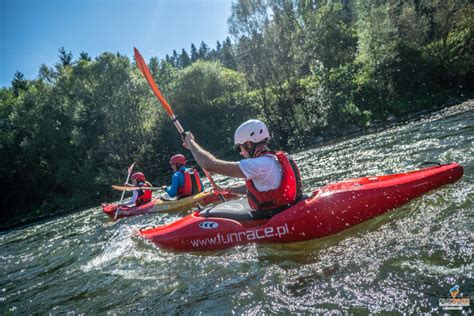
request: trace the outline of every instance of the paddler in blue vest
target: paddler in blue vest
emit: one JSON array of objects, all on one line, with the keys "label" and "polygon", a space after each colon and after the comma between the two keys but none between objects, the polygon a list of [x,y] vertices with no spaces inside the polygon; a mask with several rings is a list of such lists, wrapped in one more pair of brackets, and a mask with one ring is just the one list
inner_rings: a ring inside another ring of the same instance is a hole
[{"label": "paddler in blue vest", "polygon": [[281,151],[271,151],[268,146],[270,135],[267,126],[261,120],[251,119],[241,124],[234,133],[234,144],[244,158],[238,162],[234,162],[221,160],[205,150],[197,143],[192,133],[187,132],[184,141],[184,146],[190,150],[198,164],[204,169],[210,172],[232,177],[245,179],[245,184],[227,187],[223,190],[236,194],[247,195],[248,202],[251,209],[251,214],[253,219],[269,218],[297,202],[302,197],[301,179],[299,170],[291,156]]},{"label": "paddler in blue vest", "polygon": [[162,186],[161,188],[167,193],[169,197],[175,197],[180,198],[194,195],[198,193],[203,191],[203,186],[199,174],[196,169],[187,168],[186,165],[187,162],[185,156],[181,154],[175,154],[170,159],[170,165],[174,172],[171,182],[171,186]]}]

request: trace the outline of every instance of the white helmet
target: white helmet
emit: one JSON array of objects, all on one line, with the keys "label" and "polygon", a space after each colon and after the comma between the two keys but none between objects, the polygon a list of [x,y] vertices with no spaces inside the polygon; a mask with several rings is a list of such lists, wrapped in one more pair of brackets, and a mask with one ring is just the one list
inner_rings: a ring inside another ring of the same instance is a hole
[{"label": "white helmet", "polygon": [[266,139],[270,138],[269,132],[267,126],[261,120],[252,119],[243,123],[236,129],[234,137],[234,144],[237,145],[243,144],[248,141],[255,143],[258,143]]}]

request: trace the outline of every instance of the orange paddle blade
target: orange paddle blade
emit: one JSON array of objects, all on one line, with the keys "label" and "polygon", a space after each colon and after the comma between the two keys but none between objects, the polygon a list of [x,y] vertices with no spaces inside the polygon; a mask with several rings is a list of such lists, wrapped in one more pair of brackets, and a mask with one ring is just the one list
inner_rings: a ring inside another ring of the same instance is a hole
[{"label": "orange paddle blade", "polygon": [[135,57],[138,67],[142,73],[156,96],[170,117],[174,116],[174,112],[161,93],[152,76],[149,69],[146,64],[143,58],[139,52],[135,47],[134,49],[134,53]]}]

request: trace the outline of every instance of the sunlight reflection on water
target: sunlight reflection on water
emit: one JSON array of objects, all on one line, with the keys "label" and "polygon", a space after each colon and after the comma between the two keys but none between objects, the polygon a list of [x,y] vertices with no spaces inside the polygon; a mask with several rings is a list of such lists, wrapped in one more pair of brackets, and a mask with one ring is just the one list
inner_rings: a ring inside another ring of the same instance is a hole
[{"label": "sunlight reflection on water", "polygon": [[[459,283],[463,296],[473,294],[473,204],[474,180],[473,176],[474,114],[473,110],[459,113],[444,111],[418,121],[396,126],[386,130],[299,152],[294,155],[302,171],[304,186],[308,191],[334,181],[361,176],[408,171],[423,161],[457,161],[466,168],[462,181],[427,194],[396,210],[360,224],[336,235],[298,243],[267,245],[247,245],[212,253],[176,253],[162,250],[133,236],[139,228],[173,222],[185,214],[161,214],[123,219],[113,224],[96,208],[77,213],[0,235],[1,262],[0,285],[0,313],[65,313],[73,311],[79,313],[108,313],[186,314],[201,312],[205,314],[240,313],[327,313],[346,312],[359,314],[391,312],[413,314],[429,312],[439,313],[438,299],[447,297],[452,286]],[[231,179],[215,177],[224,186],[235,182]]]}]

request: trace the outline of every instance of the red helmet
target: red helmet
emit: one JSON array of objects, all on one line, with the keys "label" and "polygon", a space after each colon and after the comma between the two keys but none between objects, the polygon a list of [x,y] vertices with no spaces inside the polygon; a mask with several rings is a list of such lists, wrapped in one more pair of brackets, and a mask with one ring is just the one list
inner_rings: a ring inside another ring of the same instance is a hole
[{"label": "red helmet", "polygon": [[170,164],[181,165],[185,165],[186,163],[186,158],[181,154],[176,154],[170,158]]},{"label": "red helmet", "polygon": [[145,181],[145,175],[141,172],[137,172],[133,174],[132,173],[131,179],[136,179],[138,181]]}]

